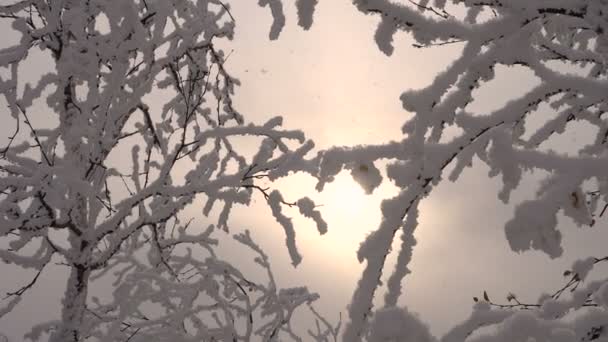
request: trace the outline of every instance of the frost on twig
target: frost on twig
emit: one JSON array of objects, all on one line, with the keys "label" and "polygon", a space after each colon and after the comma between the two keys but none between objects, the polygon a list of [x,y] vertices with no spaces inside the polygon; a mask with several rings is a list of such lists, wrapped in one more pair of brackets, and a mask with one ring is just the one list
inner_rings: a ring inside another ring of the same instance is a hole
[{"label": "frost on twig", "polygon": [[[403,125],[404,139],[386,144],[344,149],[333,148],[324,154],[329,157],[321,162],[319,188],[353,160],[369,164],[388,158],[387,175],[402,191],[396,197],[383,202],[383,218],[379,228],[362,243],[357,256],[366,264],[351,303],[344,336],[347,341],[359,341],[365,337],[369,321],[373,314],[373,297],[379,287],[385,261],[399,227],[404,227],[398,266],[390,278],[389,293],[385,298],[385,307],[393,307],[401,291],[400,282],[407,270],[413,244],[417,204],[443,179],[457,180],[462,172],[476,160],[487,164],[491,177],[500,176],[503,186],[497,197],[504,202],[509,201],[511,192],[518,187],[525,172],[541,171],[548,175],[535,198],[519,204],[512,220],[504,227],[508,241],[513,251],[540,250],[554,258],[562,255],[561,234],[557,228],[557,216],[560,212],[569,217],[578,225],[592,226],[604,215],[608,200],[606,169],[608,161],[604,152],[606,143],[606,51],[606,16],[608,5],[605,1],[498,1],[482,2],[452,0],[396,2],[385,0],[355,0],[354,4],[360,12],[380,17],[375,39],[379,49],[388,55],[393,54],[395,33],[403,31],[412,36],[418,48],[460,43],[463,47],[448,68],[436,76],[432,83],[423,89],[405,91],[401,97],[404,109],[416,115]],[[495,69],[500,66],[521,66],[536,76],[540,82],[526,93],[489,112],[473,113],[471,109],[476,90],[496,78]],[[593,141],[572,155],[555,152],[545,147],[558,135],[575,128],[574,122],[583,122],[592,127]],[[503,313],[487,314],[489,325],[505,321],[504,333],[497,341],[524,340],[522,325],[533,320],[530,315],[516,315],[508,319]],[[551,330],[564,328],[567,324],[548,325],[540,321],[533,321],[539,330],[526,337],[538,340],[574,340],[570,332]],[[461,341],[484,321],[474,316],[469,331],[449,341]],[[538,127],[526,125],[532,115],[544,115],[547,119]],[[459,133],[445,137],[448,128]],[[575,336],[583,338],[580,331],[575,328]]]},{"label": "frost on twig", "polygon": [[[273,22],[269,34],[269,38],[276,41],[285,25],[286,20],[283,8],[283,0],[259,0],[258,3],[261,6],[265,6],[269,7],[273,18]],[[307,30],[310,28],[313,22],[313,16],[318,0],[296,0],[295,2],[297,10],[299,26]]]},{"label": "frost on twig", "polygon": [[[10,23],[18,40],[14,46],[0,46],[0,87],[0,96],[6,103],[6,121],[15,127],[7,145],[0,146],[0,257],[3,262],[34,270],[33,276],[0,303],[0,317],[10,313],[32,287],[36,287],[50,260],[56,260],[69,270],[60,321],[40,324],[29,333],[33,340],[49,332],[51,342],[81,341],[91,336],[104,340],[247,340],[254,335],[294,335],[288,323],[296,308],[317,298],[305,288],[277,289],[262,251],[255,249],[259,266],[268,271],[269,279],[265,285],[247,279],[237,268],[217,257],[218,240],[211,237],[215,227],[228,231],[233,206],[250,204],[254,195],[268,197],[270,210],[279,214],[278,206],[286,205],[277,189],[267,192],[264,184],[300,171],[316,176],[314,165],[305,159],[314,145],[299,131],[282,129],[280,117],[264,123],[251,122],[235,106],[232,98],[239,83],[226,66],[228,56],[220,47],[233,37],[236,22],[227,3],[220,1],[143,0],[127,1],[65,1],[51,2],[23,0],[0,6],[0,20]],[[27,57],[35,52],[43,55],[49,67],[39,70],[38,81],[30,85],[19,71],[32,62]],[[91,302],[90,294],[94,285],[112,278],[115,291],[108,301]],[[284,23],[281,0],[260,1],[261,5],[268,4],[275,18],[270,35],[276,37]],[[300,24],[310,27],[315,1],[299,1]],[[200,222],[183,218],[191,207],[200,207],[209,228],[200,230]],[[301,213],[315,220],[321,232],[327,230],[321,216],[304,200]],[[290,253],[295,256],[295,227],[284,224],[290,219],[276,214],[285,227]],[[235,140],[246,135],[259,143],[259,149],[247,154]],[[255,331],[252,319],[261,311],[267,319]],[[146,312],[146,302],[160,309]],[[255,246],[248,237],[242,239],[246,246]]]}]

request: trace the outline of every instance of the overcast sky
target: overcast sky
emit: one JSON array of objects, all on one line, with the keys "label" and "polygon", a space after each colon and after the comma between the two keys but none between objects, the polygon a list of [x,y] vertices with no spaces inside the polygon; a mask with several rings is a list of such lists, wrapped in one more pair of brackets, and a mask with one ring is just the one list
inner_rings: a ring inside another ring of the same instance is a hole
[{"label": "overcast sky", "polygon": [[[270,12],[257,6],[255,1],[239,1],[231,11],[237,22],[237,34],[226,67],[242,81],[236,99],[237,108],[251,121],[260,122],[277,115],[283,115],[286,128],[302,129],[322,149],[334,145],[355,145],[401,139],[400,126],[410,115],[401,108],[399,96],[403,90],[428,86],[436,73],[444,69],[461,48],[456,45],[423,50],[411,48],[411,39],[404,34],[397,34],[394,55],[388,58],[378,50],[373,41],[376,19],[359,13],[348,0],[320,0],[311,31],[303,31],[297,26],[293,5],[286,4],[287,24],[278,41],[269,41]],[[536,252],[518,255],[511,252],[504,236],[503,224],[512,216],[513,206],[503,204],[496,196],[499,180],[487,178],[488,171],[477,159],[475,167],[466,171],[456,183],[442,182],[423,203],[416,235],[418,241],[401,301],[427,321],[434,335],[441,335],[453,324],[465,318],[470,310],[472,298],[487,290],[492,297],[502,300],[510,290],[526,301],[534,301],[542,291],[552,291],[562,284],[562,273],[578,257],[605,254],[606,223],[601,222],[592,228],[577,228],[569,219],[562,219],[559,228],[564,235],[565,254],[556,261]],[[357,247],[364,237],[378,226],[380,201],[395,193],[396,188],[386,182],[370,196],[364,195],[348,174],[343,174],[320,195],[315,192],[313,179],[300,176],[272,185],[283,191],[287,199],[307,195],[324,205],[321,210],[329,224],[329,233],[319,237],[312,222],[295,218],[297,242],[304,259],[297,269],[291,268],[282,230],[273,220],[261,198],[250,208],[239,208],[232,214],[231,227],[236,231],[247,227],[269,253],[280,286],[307,285],[322,296],[317,306],[332,320],[345,311],[361,269],[355,257]],[[474,109],[480,112],[491,110],[534,83],[534,79],[519,69],[500,69],[498,80],[478,92]],[[36,289],[25,306],[0,322],[0,331],[15,337],[32,325],[30,318],[36,311],[40,318],[40,303],[53,303],[61,287]],[[528,178],[512,197],[513,204],[533,195],[539,174]],[[554,146],[568,148],[585,143],[584,136],[572,135]],[[0,264],[0,279],[16,276],[5,272]],[[0,129],[2,145],[9,132],[6,128]],[[7,38],[0,38],[0,46],[8,46]],[[1,280],[0,291],[9,290]],[[9,115],[0,107],[0,115]]]},{"label": "overcast sky", "polygon": [[[288,22],[278,41],[265,40],[271,20],[269,13],[253,4],[235,7],[233,13],[237,21],[237,34],[230,66],[238,72],[243,84],[239,92],[239,107],[248,114],[265,117],[284,114],[286,127],[303,129],[322,148],[334,145],[352,145],[383,142],[401,138],[400,125],[411,116],[402,109],[399,96],[404,90],[421,88],[429,84],[437,73],[443,70],[460,50],[458,45],[421,50],[413,48],[411,38],[402,33],[396,35],[394,56],[387,57],[378,50],[373,39],[377,18],[357,12],[349,0],[320,1],[311,31],[303,31],[295,25],[295,13],[292,6],[286,6]],[[552,292],[563,283],[562,273],[576,258],[605,253],[606,225],[603,221],[593,227],[578,228],[568,219],[560,219],[565,252],[562,258],[553,261],[538,251],[517,255],[510,250],[502,227],[512,216],[513,206],[503,204],[497,197],[500,179],[488,178],[488,169],[476,159],[475,167],[466,171],[455,184],[445,180],[424,202],[416,235],[418,241],[410,268],[413,272],[406,277],[404,294],[401,301],[427,321],[435,335],[441,335],[453,324],[465,318],[470,311],[473,296],[479,296],[485,289],[496,301],[503,301],[510,290],[524,300],[534,302],[542,291]],[[322,210],[329,222],[329,234],[318,237],[311,223],[298,219],[297,233],[304,260],[295,272],[289,268],[286,248],[272,248],[272,261],[277,266],[283,261],[278,279],[288,282],[306,282],[322,295],[321,303],[327,315],[340,310],[344,313],[362,266],[356,262],[355,253],[359,243],[379,222],[379,202],[395,192],[393,185],[385,184],[370,197],[359,192],[355,197],[349,188],[357,186],[345,172],[336,184],[328,186],[329,195],[316,195],[324,205]],[[471,109],[480,113],[495,109],[533,86],[535,80],[521,68],[498,68],[496,80],[480,89]],[[258,217],[262,231],[254,229],[258,235],[281,246],[280,228],[269,219],[267,210],[261,209]],[[547,146],[565,152],[575,151],[589,141],[584,133],[567,135]],[[512,196],[513,203],[533,197],[540,174],[527,178]]]}]

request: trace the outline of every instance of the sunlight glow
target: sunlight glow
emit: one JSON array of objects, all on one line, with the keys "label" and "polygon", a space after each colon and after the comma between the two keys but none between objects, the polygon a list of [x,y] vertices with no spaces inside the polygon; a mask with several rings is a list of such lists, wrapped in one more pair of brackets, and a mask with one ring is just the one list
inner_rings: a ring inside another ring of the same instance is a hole
[{"label": "sunlight glow", "polygon": [[334,183],[328,185],[326,190],[327,194],[323,194],[322,199],[324,206],[328,206],[331,207],[331,211],[337,216],[347,216],[361,214],[361,210],[364,209],[367,200],[366,195],[361,187],[349,177],[338,177]]},{"label": "sunlight glow", "polygon": [[354,276],[359,270],[359,265],[352,262],[360,244],[370,232],[376,228],[379,221],[379,213],[377,209],[380,199],[374,194],[369,196],[346,171],[337,176],[333,182],[326,185],[324,191],[320,193],[316,203],[323,206],[319,208],[330,228],[325,236],[314,236],[314,247],[325,251],[325,255],[333,255],[333,260],[328,265],[326,260],[326,266],[338,268]]}]

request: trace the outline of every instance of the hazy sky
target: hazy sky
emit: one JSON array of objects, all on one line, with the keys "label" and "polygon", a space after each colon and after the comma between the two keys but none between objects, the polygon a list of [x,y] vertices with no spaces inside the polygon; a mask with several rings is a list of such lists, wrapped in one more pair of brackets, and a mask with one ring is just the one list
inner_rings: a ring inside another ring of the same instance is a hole
[{"label": "hazy sky", "polygon": [[[320,1],[311,31],[303,31],[295,25],[294,8],[286,5],[288,22],[278,41],[265,40],[270,23],[270,13],[253,5],[235,6],[233,13],[237,21],[236,45],[229,64],[239,75],[243,83],[238,96],[239,108],[254,116],[267,117],[284,114],[286,127],[303,129],[322,148],[334,145],[351,145],[382,142],[401,138],[400,125],[411,115],[402,109],[399,95],[405,90],[427,86],[436,74],[444,69],[461,48],[457,45],[422,50],[411,47],[412,39],[403,33],[396,34],[394,55],[388,58],[378,50],[373,39],[377,18],[358,13],[349,0]],[[488,169],[476,160],[475,167],[466,171],[455,184],[445,180],[424,202],[416,234],[417,242],[410,268],[413,272],[405,278],[405,290],[401,302],[420,314],[421,318],[429,323],[433,333],[440,335],[470,312],[473,296],[479,296],[485,290],[498,301],[503,301],[510,290],[524,300],[534,302],[542,291],[553,292],[564,280],[561,274],[578,257],[605,254],[606,224],[602,221],[592,228],[578,228],[568,219],[560,220],[565,252],[562,258],[553,261],[537,251],[518,255],[511,252],[502,227],[512,216],[513,207],[502,203],[497,197],[499,178],[488,179]],[[379,223],[379,202],[394,193],[395,187],[386,183],[371,196],[365,196],[345,172],[337,183],[327,187],[330,194],[317,196],[324,205],[322,210],[329,222],[329,234],[320,238],[309,221],[297,220],[297,238],[305,259],[295,272],[289,268],[286,248],[272,248],[272,260],[277,267],[282,262],[279,279],[291,283],[306,282],[322,295],[321,303],[326,314],[345,309],[362,267],[356,262],[355,253],[359,243]],[[497,69],[497,79],[478,91],[472,109],[480,113],[494,109],[534,85],[534,79],[522,69]],[[269,244],[283,241],[280,228],[268,218],[268,210],[260,209],[261,232],[255,228],[256,235],[266,238]],[[572,151],[589,142],[583,134],[572,134],[552,143],[551,148]],[[513,203],[533,197],[537,176],[527,178],[512,196]],[[286,182],[286,190],[312,188],[314,182],[304,185]]]},{"label": "hazy sky", "polygon": [[[278,41],[269,41],[270,12],[256,6],[256,1],[236,2],[232,11],[237,23],[237,34],[226,67],[241,79],[242,85],[237,91],[236,106],[249,120],[258,122],[282,114],[285,127],[301,129],[316,142],[319,149],[335,145],[378,143],[401,138],[400,127],[410,115],[401,108],[399,96],[403,90],[428,86],[436,73],[444,69],[459,50],[457,45],[423,50],[411,48],[411,39],[404,34],[397,34],[394,55],[386,58],[376,47],[373,40],[376,18],[360,14],[348,0],[320,0],[311,31],[303,31],[297,26],[293,5],[286,4],[287,24]],[[514,207],[501,203],[496,196],[499,180],[487,178],[488,170],[477,161],[474,168],[468,169],[455,184],[445,180],[424,200],[416,234],[418,241],[410,268],[413,272],[406,277],[404,294],[401,300],[428,322],[434,334],[441,335],[451,325],[467,317],[473,298],[486,289],[492,297],[503,299],[510,290],[526,301],[535,301],[542,290],[552,291],[562,284],[562,273],[578,257],[605,253],[606,224],[600,221],[594,228],[577,228],[570,220],[562,219],[559,227],[564,235],[565,255],[556,261],[536,252],[519,255],[512,253],[504,236],[503,225],[511,216]],[[356,262],[355,252],[362,239],[379,224],[379,202],[395,193],[396,188],[387,182],[368,197],[346,173],[327,186],[325,193],[316,194],[312,178],[300,176],[272,185],[283,191],[287,199],[308,195],[324,206],[321,210],[329,224],[329,233],[320,237],[311,221],[295,218],[297,242],[304,259],[298,269],[291,268],[281,226],[274,222],[261,197],[251,208],[236,208],[230,224],[233,230],[248,228],[269,254],[280,286],[306,285],[323,296],[316,306],[332,320],[345,311],[362,266]],[[499,79],[478,92],[474,108],[481,112],[494,108],[533,84],[534,80],[519,69],[499,70]],[[14,314],[0,321],[0,331],[15,336],[33,324],[23,322],[34,314],[36,303],[53,303],[62,289],[51,287],[31,291],[32,298]],[[529,177],[512,197],[514,203],[533,196],[537,177]],[[572,148],[585,142],[584,136],[565,137],[567,144],[557,142],[555,146]],[[0,129],[1,147],[9,133],[5,127]],[[9,277],[0,264],[0,279]],[[0,290],[5,291],[10,288],[1,280]],[[0,47],[9,44],[1,38]],[[9,115],[2,107],[0,115]]]}]

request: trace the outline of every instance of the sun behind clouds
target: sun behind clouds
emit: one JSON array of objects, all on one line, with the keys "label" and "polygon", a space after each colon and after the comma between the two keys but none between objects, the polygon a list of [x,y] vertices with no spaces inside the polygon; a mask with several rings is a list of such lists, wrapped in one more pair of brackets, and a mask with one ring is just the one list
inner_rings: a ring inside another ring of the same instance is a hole
[{"label": "sun behind clouds", "polygon": [[341,216],[364,215],[362,211],[365,207],[367,200],[364,190],[351,178],[346,175],[339,175],[335,181],[327,185],[325,191],[320,195],[323,206],[331,208],[331,216]]}]

